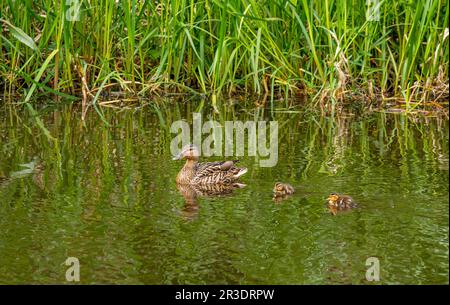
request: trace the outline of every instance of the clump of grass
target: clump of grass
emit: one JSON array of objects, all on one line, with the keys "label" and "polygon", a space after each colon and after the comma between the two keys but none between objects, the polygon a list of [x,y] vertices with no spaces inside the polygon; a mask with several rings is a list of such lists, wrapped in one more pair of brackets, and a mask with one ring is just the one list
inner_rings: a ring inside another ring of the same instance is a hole
[{"label": "clump of grass", "polygon": [[[446,100],[448,96],[449,35],[448,31],[449,3],[442,0],[428,0],[413,2],[350,0],[336,1],[276,0],[272,1],[234,0],[227,1],[211,0],[198,1],[188,0],[161,1],[111,0],[71,1],[25,0],[21,1],[1,1],[0,6],[0,21],[2,28],[0,43],[0,73],[5,93],[18,92],[29,98],[32,93],[44,92],[64,96],[68,94],[81,97],[85,112],[89,102],[96,101],[101,90],[124,91],[134,95],[150,95],[156,92],[191,91],[210,96],[214,106],[218,96],[239,93],[264,95],[274,106],[278,97],[291,97],[301,93],[314,96],[312,105],[333,109],[341,105],[350,97],[367,100],[376,99],[384,103],[399,102],[408,110]],[[70,20],[77,8],[77,2],[79,6],[78,20]],[[374,3],[369,9],[367,3]]]}]

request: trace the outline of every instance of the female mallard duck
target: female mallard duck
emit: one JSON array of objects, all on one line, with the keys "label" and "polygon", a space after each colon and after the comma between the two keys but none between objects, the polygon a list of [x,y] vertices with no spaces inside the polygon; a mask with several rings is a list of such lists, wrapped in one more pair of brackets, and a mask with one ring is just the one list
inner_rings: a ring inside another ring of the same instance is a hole
[{"label": "female mallard duck", "polygon": [[336,214],[338,210],[345,210],[355,208],[357,207],[357,205],[353,199],[353,198],[347,195],[340,195],[335,193],[331,193],[327,199],[328,205],[328,206],[333,214]]},{"label": "female mallard duck", "polygon": [[276,183],[273,189],[274,197],[282,197],[293,194],[294,193],[294,189],[291,185],[286,183],[276,182]]},{"label": "female mallard duck", "polygon": [[187,159],[184,166],[177,175],[176,180],[177,184],[190,184],[194,185],[217,184],[234,184],[239,178],[241,176],[247,172],[247,168],[239,168],[234,166],[234,163],[238,162],[238,160],[230,161],[208,162],[202,163],[198,163],[199,155],[198,149],[193,145],[187,145],[182,150],[173,160]]}]

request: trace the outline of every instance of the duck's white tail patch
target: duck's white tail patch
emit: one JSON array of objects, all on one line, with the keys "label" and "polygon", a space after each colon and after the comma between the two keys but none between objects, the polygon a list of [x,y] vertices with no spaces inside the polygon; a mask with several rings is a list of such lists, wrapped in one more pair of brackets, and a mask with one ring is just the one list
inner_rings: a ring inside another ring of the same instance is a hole
[{"label": "duck's white tail patch", "polygon": [[236,178],[238,178],[246,173],[247,173],[247,168],[245,168],[241,169],[236,175],[233,176]]}]

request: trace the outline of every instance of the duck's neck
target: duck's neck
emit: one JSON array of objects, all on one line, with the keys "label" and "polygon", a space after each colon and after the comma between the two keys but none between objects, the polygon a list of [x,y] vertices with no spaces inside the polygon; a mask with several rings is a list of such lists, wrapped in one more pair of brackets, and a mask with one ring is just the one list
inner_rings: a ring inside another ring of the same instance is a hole
[{"label": "duck's neck", "polygon": [[177,176],[177,182],[183,184],[189,184],[195,174],[195,168],[198,162],[197,160],[188,159],[183,167]]}]

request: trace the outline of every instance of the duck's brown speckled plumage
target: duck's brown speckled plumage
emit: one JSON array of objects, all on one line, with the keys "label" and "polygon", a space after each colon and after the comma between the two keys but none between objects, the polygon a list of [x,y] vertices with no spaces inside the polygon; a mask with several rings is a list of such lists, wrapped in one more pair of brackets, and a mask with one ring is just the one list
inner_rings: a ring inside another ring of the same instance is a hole
[{"label": "duck's brown speckled plumage", "polygon": [[232,195],[235,189],[239,189],[245,187],[245,184],[239,183],[235,183],[231,184],[177,184],[177,188],[185,200],[185,204],[181,211],[181,216],[185,219],[190,220],[194,219],[197,215],[199,211],[200,207],[197,201],[198,197],[223,197]]},{"label": "duck's brown speckled plumage", "polygon": [[231,161],[208,162],[202,163],[198,163],[198,150],[192,145],[184,148],[180,154],[176,159],[186,159],[186,163],[177,176],[175,181],[179,184],[207,185],[210,184],[231,184],[236,182],[239,178],[239,177],[247,172],[247,168],[240,168],[233,165],[238,162],[237,160]]},{"label": "duck's brown speckled plumage", "polygon": [[177,184],[177,188],[182,195],[187,199],[191,200],[191,198],[204,197],[224,197],[233,194],[234,190],[243,188],[247,185],[240,183],[235,183],[231,184]]}]

